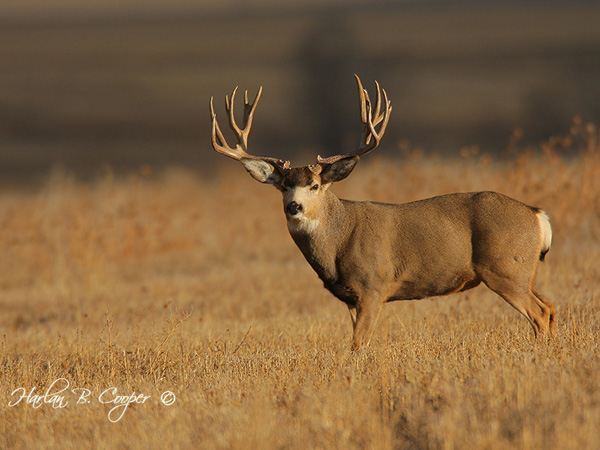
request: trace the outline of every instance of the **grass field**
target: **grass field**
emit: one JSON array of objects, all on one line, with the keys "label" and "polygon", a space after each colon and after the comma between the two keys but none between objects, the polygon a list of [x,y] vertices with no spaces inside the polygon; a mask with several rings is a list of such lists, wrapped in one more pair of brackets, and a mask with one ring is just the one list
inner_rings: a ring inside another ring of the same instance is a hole
[{"label": "grass field", "polygon": [[[0,448],[87,447],[136,447],[277,448],[594,448],[600,440],[600,148],[597,128],[576,120],[569,136],[552,139],[536,150],[514,150],[506,160],[493,159],[468,148],[452,160],[408,150],[397,162],[379,159],[376,153],[365,158],[349,179],[333,189],[341,197],[401,202],[454,191],[497,190],[547,210],[554,226],[554,245],[538,272],[538,289],[558,307],[556,334],[549,342],[535,340],[526,319],[483,287],[446,298],[386,304],[369,349],[356,355],[350,352],[351,326],[346,307],[325,290],[287,234],[278,192],[253,181],[232,161],[210,179],[188,170],[175,168],[154,174],[149,166],[125,178],[106,175],[86,184],[57,169],[40,190],[0,193]],[[54,381],[53,396],[37,407],[21,394],[43,395]],[[125,407],[116,403],[133,394],[151,396]]]}]

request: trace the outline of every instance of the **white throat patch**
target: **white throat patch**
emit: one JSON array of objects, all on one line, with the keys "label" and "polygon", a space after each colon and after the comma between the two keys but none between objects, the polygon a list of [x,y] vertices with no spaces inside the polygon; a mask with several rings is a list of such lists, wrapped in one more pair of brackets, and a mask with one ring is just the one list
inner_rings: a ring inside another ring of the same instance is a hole
[{"label": "white throat patch", "polygon": [[287,222],[288,229],[290,233],[302,233],[309,234],[315,231],[319,225],[319,219],[312,219],[301,213],[291,217],[288,217]]}]

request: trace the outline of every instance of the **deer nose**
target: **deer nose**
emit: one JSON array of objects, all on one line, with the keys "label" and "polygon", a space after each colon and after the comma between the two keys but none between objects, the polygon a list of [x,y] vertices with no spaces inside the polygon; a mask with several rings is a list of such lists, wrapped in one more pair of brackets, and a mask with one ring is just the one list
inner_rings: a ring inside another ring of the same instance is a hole
[{"label": "deer nose", "polygon": [[303,210],[303,206],[294,201],[291,201],[286,207],[286,212],[292,216],[296,215],[297,214]]}]

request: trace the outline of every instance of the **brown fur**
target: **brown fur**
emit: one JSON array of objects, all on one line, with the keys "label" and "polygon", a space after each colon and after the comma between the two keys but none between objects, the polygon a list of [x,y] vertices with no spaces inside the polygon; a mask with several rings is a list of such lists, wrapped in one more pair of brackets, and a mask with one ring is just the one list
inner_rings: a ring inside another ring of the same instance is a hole
[{"label": "brown fur", "polygon": [[391,103],[378,84],[374,112],[369,97],[356,75],[364,135],[356,152],[318,159],[316,164],[292,169],[289,163],[274,158],[253,156],[246,152],[248,135],[261,89],[251,105],[246,98],[244,128],[236,127],[231,108],[236,89],[226,107],[230,115],[230,124],[239,142],[234,148],[227,144],[218,126],[211,99],[212,143],[216,151],[241,162],[253,178],[263,183],[271,184],[281,191],[290,234],[327,289],[349,306],[354,331],[352,349],[364,348],[369,342],[383,304],[389,301],[415,299],[444,295],[473,288],[482,282],[499,295],[528,319],[536,336],[553,330],[555,310],[553,305],[533,291],[538,260],[543,260],[550,247],[552,233],[548,219],[544,212],[498,193],[488,192],[452,194],[400,205],[340,200],[329,189],[331,184],[347,177],[355,167],[360,157],[376,148],[385,131],[391,111]]},{"label": "brown fur", "polygon": [[[320,172],[307,167],[281,170],[264,161],[245,164],[253,177],[264,179],[282,191],[290,234],[327,289],[350,308],[354,327],[353,349],[363,348],[368,344],[383,304],[390,301],[418,299],[449,294],[473,288],[482,282],[525,316],[533,328],[535,335],[543,335],[553,330],[555,310],[553,305],[534,291],[536,271],[540,256],[549,250],[551,235],[550,225],[544,212],[496,192],[456,193],[404,204],[389,204],[340,200],[329,189],[331,184],[344,178],[352,171],[359,158],[348,158],[324,165]],[[292,202],[295,208],[287,209]]]},{"label": "brown fur", "polygon": [[368,344],[383,303],[396,300],[418,299],[448,294],[473,288],[482,282],[525,316],[531,324],[536,335],[551,331],[554,321],[555,307],[534,292],[535,275],[540,253],[540,232],[534,210],[526,205],[501,194],[490,192],[453,194],[401,205],[341,200],[328,190],[319,203],[319,227],[312,233],[292,233],[292,237],[310,264],[330,291],[356,313],[353,348],[362,348]]}]

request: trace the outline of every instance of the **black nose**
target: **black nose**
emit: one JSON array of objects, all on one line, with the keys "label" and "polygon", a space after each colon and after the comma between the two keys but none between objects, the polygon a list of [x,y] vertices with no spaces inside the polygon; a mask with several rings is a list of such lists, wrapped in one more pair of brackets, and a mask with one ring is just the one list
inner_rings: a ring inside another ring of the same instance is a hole
[{"label": "black nose", "polygon": [[297,214],[303,210],[301,209],[303,209],[301,205],[294,201],[291,201],[286,207],[286,212],[291,215],[293,216]]}]

